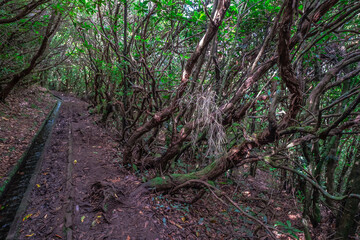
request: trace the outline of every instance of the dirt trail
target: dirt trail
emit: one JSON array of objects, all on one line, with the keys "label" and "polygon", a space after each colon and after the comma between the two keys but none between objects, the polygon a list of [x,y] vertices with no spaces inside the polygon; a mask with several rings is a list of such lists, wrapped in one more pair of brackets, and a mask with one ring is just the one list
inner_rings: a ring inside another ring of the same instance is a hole
[{"label": "dirt trail", "polygon": [[[27,206],[18,223],[19,234],[15,239],[57,240],[62,239],[72,240],[165,239],[268,239],[268,234],[230,205],[226,205],[218,201],[209,191],[198,201],[192,204],[182,203],[182,200],[191,200],[199,192],[195,189],[185,189],[177,194],[167,195],[153,193],[137,196],[138,187],[141,183],[134,173],[128,172],[118,164],[118,144],[104,129],[95,124],[95,116],[88,113],[87,108],[88,104],[70,96],[61,96],[63,102],[55,125],[41,160],[41,166],[32,189],[27,199]],[[256,178],[246,177],[248,166],[240,170],[230,179],[223,177],[218,180],[218,187],[231,196],[250,213],[272,225],[279,221],[284,223],[291,222],[291,226],[297,229],[301,228],[301,213],[294,198],[282,191],[281,183],[272,181],[271,172],[266,172],[259,169]],[[279,235],[279,239],[288,239],[287,237]]]},{"label": "dirt trail", "polygon": [[158,239],[161,231],[162,226],[153,221],[151,208],[140,198],[132,198],[128,197],[140,183],[135,177],[120,169],[116,160],[115,141],[102,129],[95,124],[93,118],[88,113],[86,103],[69,96],[61,96],[63,102],[48,145],[43,156],[41,168],[36,180],[36,184],[30,194],[26,211],[23,215],[20,225],[19,239],[106,239]]}]

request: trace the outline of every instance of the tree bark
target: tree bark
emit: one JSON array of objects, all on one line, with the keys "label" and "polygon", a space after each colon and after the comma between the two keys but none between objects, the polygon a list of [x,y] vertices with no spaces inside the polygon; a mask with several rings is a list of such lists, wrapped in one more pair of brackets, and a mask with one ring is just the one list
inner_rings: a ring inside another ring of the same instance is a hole
[{"label": "tree bark", "polygon": [[[360,199],[356,198],[347,198],[345,202],[343,213],[338,222],[338,225],[336,233],[335,238],[340,239],[349,239],[350,236],[354,235],[357,227],[356,219],[355,218],[359,211],[359,207]],[[358,194],[360,193],[360,152],[358,149],[355,159],[354,165],[350,174],[349,179],[348,187],[346,192],[347,194],[351,193]]]},{"label": "tree bark", "polygon": [[123,152],[123,164],[127,165],[132,162],[131,157],[131,152],[133,147],[139,138],[152,129],[168,119],[173,113],[176,109],[178,105],[180,99],[184,93],[188,83],[191,74],[193,69],[199,58],[207,47],[208,45],[216,34],[221,24],[227,10],[230,5],[230,0],[221,0],[219,2],[213,19],[210,20],[209,26],[205,34],[198,44],[195,50],[191,56],[188,60],[185,66],[182,74],[181,83],[176,92],[176,95],[172,101],[170,106],[154,114],[152,118],[140,127],[131,135],[129,139],[125,145]]},{"label": "tree bark", "polygon": [[45,52],[52,35],[54,34],[60,22],[61,17],[59,15],[57,16],[54,12],[53,14],[49,20],[49,22],[45,32],[45,34],[40,47],[36,53],[32,58],[28,67],[13,76],[11,80],[2,90],[0,94],[0,101],[4,102],[7,97],[15,86],[17,84],[25,77],[31,73],[38,63],[38,60],[44,53]]},{"label": "tree bark", "polygon": [[[22,11],[15,16],[10,18],[0,19],[0,24],[6,24],[10,23],[15,22],[25,17],[30,13],[36,8],[41,5],[47,2],[49,2],[49,0],[40,0],[36,2],[33,2],[25,6],[23,11]],[[2,5],[1,3],[0,7]]]}]

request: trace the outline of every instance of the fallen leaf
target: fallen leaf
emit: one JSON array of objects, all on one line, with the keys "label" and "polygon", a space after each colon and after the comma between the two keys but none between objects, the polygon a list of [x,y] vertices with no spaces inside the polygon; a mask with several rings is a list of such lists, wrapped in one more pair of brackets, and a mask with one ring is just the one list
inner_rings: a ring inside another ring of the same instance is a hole
[{"label": "fallen leaf", "polygon": [[180,225],[171,220],[169,220],[170,223],[176,226],[181,229],[182,229],[184,228]]},{"label": "fallen leaf", "polygon": [[183,229],[183,227],[181,225],[177,224],[174,225],[181,229]]},{"label": "fallen leaf", "polygon": [[132,238],[128,235],[126,239],[126,240],[130,240]]},{"label": "fallen leaf", "polygon": [[37,213],[33,215],[34,218],[38,217],[40,215],[40,211],[37,212]]},{"label": "fallen leaf", "polygon": [[77,162],[77,160],[74,160],[74,164],[78,163]]},{"label": "fallen leaf", "polygon": [[85,216],[82,216],[81,218],[81,222],[84,222]]},{"label": "fallen leaf", "polygon": [[32,215],[33,214],[29,214],[27,215],[23,218],[23,222],[24,221],[31,217]]},{"label": "fallen leaf", "polygon": [[24,235],[27,237],[31,237],[35,234],[33,232],[32,234]]},{"label": "fallen leaf", "polygon": [[63,238],[59,235],[57,234],[56,234],[55,236],[61,239]]},{"label": "fallen leaf", "polygon": [[36,184],[37,187],[40,188],[40,184]]}]

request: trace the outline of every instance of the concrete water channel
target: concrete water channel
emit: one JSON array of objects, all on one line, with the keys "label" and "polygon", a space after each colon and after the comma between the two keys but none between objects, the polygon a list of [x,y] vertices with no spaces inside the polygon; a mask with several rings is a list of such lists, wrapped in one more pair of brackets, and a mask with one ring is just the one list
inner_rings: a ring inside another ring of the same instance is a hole
[{"label": "concrete water channel", "polygon": [[33,140],[27,151],[26,151],[21,159],[10,174],[9,179],[1,186],[0,197],[0,239],[10,239],[8,236],[10,229],[13,230],[17,222],[20,219],[26,205],[26,197],[32,188],[35,181],[36,173],[39,168],[41,156],[54,124],[62,102],[59,99],[58,101],[46,120]]}]

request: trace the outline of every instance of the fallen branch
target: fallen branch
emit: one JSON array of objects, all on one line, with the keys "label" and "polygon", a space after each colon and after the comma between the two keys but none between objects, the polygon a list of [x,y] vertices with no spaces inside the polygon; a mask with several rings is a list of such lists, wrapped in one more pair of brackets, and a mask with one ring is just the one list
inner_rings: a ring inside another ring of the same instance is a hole
[{"label": "fallen branch", "polygon": [[273,239],[277,239],[277,238],[271,230],[274,230],[281,233],[293,238],[294,237],[280,230],[266,224],[261,221],[255,217],[245,212],[243,209],[221,190],[215,187],[204,181],[200,180],[193,179],[186,182],[178,186],[171,191],[171,192],[175,192],[177,190],[181,188],[194,183],[198,183],[206,186],[210,191],[216,198],[217,199],[225,205],[228,205],[220,198],[223,197],[236,208],[245,216],[250,219],[256,222],[266,230]]}]

